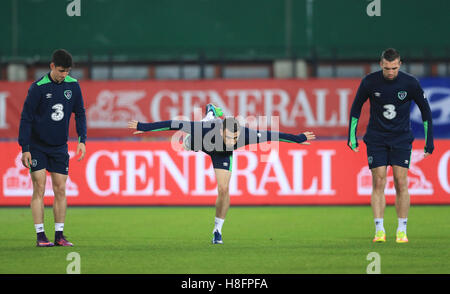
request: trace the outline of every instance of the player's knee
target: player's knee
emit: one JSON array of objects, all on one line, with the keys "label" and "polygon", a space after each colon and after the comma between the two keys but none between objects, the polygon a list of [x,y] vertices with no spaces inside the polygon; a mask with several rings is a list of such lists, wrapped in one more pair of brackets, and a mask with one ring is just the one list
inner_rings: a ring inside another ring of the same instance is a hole
[{"label": "player's knee", "polygon": [[33,185],[33,197],[38,197],[43,198],[45,193],[45,181],[44,183],[34,182]]},{"label": "player's knee", "polygon": [[373,179],[373,189],[376,190],[384,191],[386,183],[386,178],[382,176],[374,176]]},{"label": "player's knee", "polygon": [[60,185],[55,185],[54,184],[53,189],[55,196],[56,197],[65,197],[65,185],[63,184],[58,184]]},{"label": "player's knee", "polygon": [[400,194],[408,191],[408,179],[400,178],[395,178],[394,176],[394,182],[395,188],[398,194],[399,192]]},{"label": "player's knee", "polygon": [[42,200],[43,199],[45,194],[45,190],[33,190],[32,199],[38,199]]},{"label": "player's knee", "polygon": [[228,186],[223,185],[219,185],[218,187],[218,191],[219,197],[223,197],[228,195],[229,191],[229,190]]}]

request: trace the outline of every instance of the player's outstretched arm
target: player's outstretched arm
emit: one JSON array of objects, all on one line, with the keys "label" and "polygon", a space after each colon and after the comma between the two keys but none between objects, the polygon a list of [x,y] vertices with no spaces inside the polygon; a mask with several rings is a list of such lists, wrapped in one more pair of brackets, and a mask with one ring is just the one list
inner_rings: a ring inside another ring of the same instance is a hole
[{"label": "player's outstretched arm", "polygon": [[291,143],[295,143],[309,145],[310,143],[306,141],[316,139],[315,133],[308,131],[296,135],[287,133],[270,131],[259,131],[247,128],[244,128],[245,140],[245,145],[258,143],[262,143],[268,141],[278,141]]},{"label": "player's outstretched arm", "polygon": [[149,131],[163,131],[176,130],[180,130],[187,133],[192,133],[194,129],[194,124],[198,124],[201,129],[201,122],[186,121],[178,120],[171,120],[148,123],[139,122],[134,120],[128,122],[128,129],[137,130],[132,133],[136,135]]},{"label": "player's outstretched arm", "polygon": [[309,131],[305,132],[297,135],[286,133],[279,132],[277,134],[279,138],[279,141],[291,143],[297,143],[306,145],[310,145],[310,142],[306,142],[308,141],[317,139],[314,133]]}]

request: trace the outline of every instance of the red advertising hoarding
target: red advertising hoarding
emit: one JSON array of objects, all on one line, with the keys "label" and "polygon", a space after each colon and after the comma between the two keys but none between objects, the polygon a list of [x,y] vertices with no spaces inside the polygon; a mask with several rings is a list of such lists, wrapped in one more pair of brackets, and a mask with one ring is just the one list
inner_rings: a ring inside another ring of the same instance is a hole
[{"label": "red advertising hoarding", "polygon": [[[67,195],[68,205],[215,205],[217,186],[210,158],[202,152],[191,152],[175,150],[169,141],[160,142],[88,141],[86,158],[79,162],[75,156],[76,142],[69,142],[69,151],[71,156],[69,178],[67,184]],[[361,142],[359,154],[352,152],[343,140],[312,141],[311,145],[284,143],[273,146],[266,144],[250,145],[242,150],[234,151],[233,170],[230,186],[231,205],[319,205],[370,204],[371,182],[371,175],[367,165],[365,144]],[[413,145],[413,151],[409,173],[409,191],[411,195],[411,204],[450,204],[450,140],[435,140],[435,152],[427,158],[423,158],[423,140],[416,140]],[[0,188],[0,206],[29,205],[32,192],[32,186],[29,172],[20,162],[21,150],[16,142],[1,143],[0,166],[1,183]],[[389,167],[386,191],[387,204],[394,204],[395,198],[392,171]],[[50,177],[47,177],[45,204],[53,203]]]},{"label": "red advertising hoarding", "polygon": [[[279,117],[279,130],[283,132],[298,133],[307,130],[315,132],[318,136],[337,137],[347,136],[349,113],[360,79],[310,79],[306,80],[221,80],[199,81],[108,81],[104,82],[94,81],[80,81],[86,110],[88,133],[88,138],[123,137],[130,135],[126,129],[127,121],[132,119],[149,122],[173,119],[179,115],[190,120],[199,120],[204,113],[205,104],[212,102],[223,108],[225,115],[241,116],[245,118],[252,116]],[[22,108],[31,82],[0,82],[0,138],[17,138]],[[368,103],[364,106],[358,130],[365,130],[368,120]],[[71,124],[70,137],[77,138],[73,120]]]}]

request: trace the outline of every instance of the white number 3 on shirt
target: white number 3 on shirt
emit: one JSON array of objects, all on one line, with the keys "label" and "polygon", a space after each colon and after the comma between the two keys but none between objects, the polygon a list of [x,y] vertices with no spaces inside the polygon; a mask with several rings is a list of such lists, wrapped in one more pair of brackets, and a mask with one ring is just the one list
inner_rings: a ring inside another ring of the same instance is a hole
[{"label": "white number 3 on shirt", "polygon": [[63,119],[64,115],[63,108],[64,106],[61,104],[59,103],[54,105],[53,104],[52,109],[55,111],[51,114],[51,118],[55,121],[59,121]]},{"label": "white number 3 on shirt", "polygon": [[387,104],[382,107],[387,110],[383,112],[383,114],[385,118],[390,120],[396,117],[395,105],[391,104]]}]

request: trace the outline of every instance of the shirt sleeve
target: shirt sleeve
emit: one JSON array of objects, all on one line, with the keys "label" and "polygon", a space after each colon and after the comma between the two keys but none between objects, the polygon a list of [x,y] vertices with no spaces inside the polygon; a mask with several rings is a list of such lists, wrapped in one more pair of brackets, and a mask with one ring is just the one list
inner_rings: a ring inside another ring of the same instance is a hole
[{"label": "shirt sleeve", "polygon": [[270,141],[278,141],[292,143],[301,143],[307,140],[306,136],[303,134],[298,134],[298,135],[280,132],[277,132],[265,130],[258,130],[250,129],[244,126],[244,138],[245,140],[243,145],[255,144]]},{"label": "shirt sleeve", "polygon": [[138,122],[137,129],[139,131],[145,131],[143,132],[151,131],[153,132],[158,131],[181,130],[187,133],[192,134],[194,130],[195,127],[199,127],[195,124],[197,123],[201,130],[201,122],[186,121],[178,120],[165,120],[167,121],[163,121],[147,123]]},{"label": "shirt sleeve", "polygon": [[37,110],[41,97],[39,89],[37,85],[34,82],[30,87],[26,98],[24,104],[21,115],[19,130],[19,135],[18,140],[19,144],[22,148],[22,152],[29,152],[30,146],[32,127],[36,110]]},{"label": "shirt sleeve", "polygon": [[428,153],[432,153],[434,149],[434,143],[432,123],[432,116],[430,107],[428,101],[424,92],[418,81],[417,82],[413,97],[414,102],[416,103],[420,110],[424,127],[425,143],[424,152]]},{"label": "shirt sleeve", "polygon": [[351,149],[355,149],[358,145],[356,134],[357,130],[357,127],[361,112],[363,105],[369,97],[369,92],[367,88],[367,83],[365,79],[363,79],[358,89],[350,111],[349,125],[348,130],[348,145]]},{"label": "shirt sleeve", "polygon": [[74,107],[73,111],[75,115],[76,125],[76,129],[78,136],[78,137],[79,142],[86,144],[87,131],[87,127],[85,111],[83,99],[81,91],[81,89],[78,83],[77,82],[78,91],[79,95],[78,96],[79,98],[74,106]]}]

